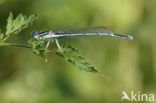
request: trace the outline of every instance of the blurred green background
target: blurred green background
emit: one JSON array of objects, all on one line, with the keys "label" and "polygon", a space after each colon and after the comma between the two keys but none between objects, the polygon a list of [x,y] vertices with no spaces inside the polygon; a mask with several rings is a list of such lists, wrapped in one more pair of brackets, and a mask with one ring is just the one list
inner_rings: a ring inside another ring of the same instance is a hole
[{"label": "blurred green background", "polygon": [[[156,23],[156,0],[1,0],[0,7],[0,28],[5,32],[6,21],[10,11],[16,16],[20,13],[27,15],[35,13],[39,14],[39,19],[31,26],[24,30],[17,36],[12,37],[7,41],[26,44],[31,37],[31,32],[34,28],[40,31],[48,29],[56,30],[65,29],[89,27],[102,26],[109,26],[116,33],[131,35],[135,38],[131,41],[118,38],[106,37],[80,37],[76,38],[72,37],[60,40],[61,43],[67,42],[69,44],[81,50],[81,54],[87,58],[93,65],[105,75],[104,79],[93,73],[81,72],[71,64],[66,62],[62,58],[52,55],[48,55],[48,63],[46,63],[39,57],[33,54],[31,50],[27,49],[10,47],[0,47],[0,103],[120,103],[123,90],[129,93],[133,90],[134,92],[149,93],[156,94],[156,39],[156,29],[155,31]],[[57,48],[54,43],[51,48]]]}]

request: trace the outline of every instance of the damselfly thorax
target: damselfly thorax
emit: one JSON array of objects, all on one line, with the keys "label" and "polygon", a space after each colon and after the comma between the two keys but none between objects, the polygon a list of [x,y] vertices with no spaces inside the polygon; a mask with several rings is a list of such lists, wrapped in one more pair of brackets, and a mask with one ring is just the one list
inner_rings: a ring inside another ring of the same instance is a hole
[{"label": "damselfly thorax", "polygon": [[39,40],[48,40],[54,37],[54,35],[55,35],[53,31],[49,30],[48,30],[41,32],[37,33],[37,31],[35,29],[32,34],[33,37],[38,39]]}]

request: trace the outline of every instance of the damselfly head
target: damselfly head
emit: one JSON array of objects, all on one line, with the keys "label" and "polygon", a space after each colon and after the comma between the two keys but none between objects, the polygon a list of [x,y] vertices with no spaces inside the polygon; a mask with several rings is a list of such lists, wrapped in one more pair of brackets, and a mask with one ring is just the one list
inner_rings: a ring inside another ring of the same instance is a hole
[{"label": "damselfly head", "polygon": [[33,30],[32,33],[32,37],[34,38],[38,38],[38,35],[36,30]]}]

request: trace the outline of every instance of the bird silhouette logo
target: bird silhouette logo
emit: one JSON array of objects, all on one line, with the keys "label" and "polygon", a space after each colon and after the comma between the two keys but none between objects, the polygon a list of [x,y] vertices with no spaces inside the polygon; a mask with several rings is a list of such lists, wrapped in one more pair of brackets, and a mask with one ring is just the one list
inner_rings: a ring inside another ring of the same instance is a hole
[{"label": "bird silhouette logo", "polygon": [[130,101],[130,99],[125,91],[121,92],[123,93],[123,95],[121,99],[123,101],[125,99]]}]

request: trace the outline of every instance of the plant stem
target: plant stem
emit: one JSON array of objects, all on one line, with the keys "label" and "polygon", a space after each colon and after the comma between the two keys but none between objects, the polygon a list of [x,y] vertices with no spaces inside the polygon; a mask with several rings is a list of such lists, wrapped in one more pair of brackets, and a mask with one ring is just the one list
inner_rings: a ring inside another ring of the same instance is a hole
[{"label": "plant stem", "polygon": [[9,37],[8,35],[5,35],[3,39],[2,38],[2,42],[6,41]]},{"label": "plant stem", "polygon": [[12,46],[16,47],[29,48],[33,48],[29,45],[27,45],[15,43],[0,43],[0,46]]}]

